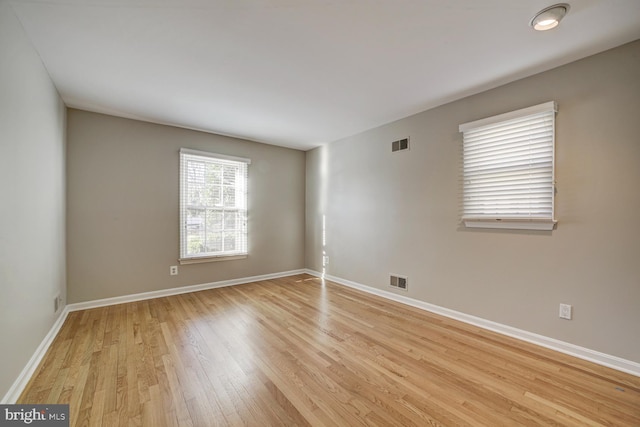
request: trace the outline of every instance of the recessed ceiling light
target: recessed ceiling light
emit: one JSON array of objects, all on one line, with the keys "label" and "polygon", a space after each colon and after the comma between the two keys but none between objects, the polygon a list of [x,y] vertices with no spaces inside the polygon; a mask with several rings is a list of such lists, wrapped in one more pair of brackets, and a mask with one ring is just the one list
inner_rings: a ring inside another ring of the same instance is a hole
[{"label": "recessed ceiling light", "polygon": [[535,30],[541,31],[545,31],[556,27],[564,16],[568,13],[571,5],[564,3],[554,5],[550,6],[540,11],[531,19],[530,24]]}]

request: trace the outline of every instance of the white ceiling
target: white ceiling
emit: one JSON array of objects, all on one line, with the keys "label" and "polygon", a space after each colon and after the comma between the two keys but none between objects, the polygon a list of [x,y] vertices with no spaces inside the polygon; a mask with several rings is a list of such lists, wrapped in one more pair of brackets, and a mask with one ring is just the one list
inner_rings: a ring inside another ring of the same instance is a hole
[{"label": "white ceiling", "polygon": [[557,29],[537,33],[527,25],[534,14],[555,0],[80,0],[29,0],[11,2],[15,11],[67,106],[205,131],[306,150],[475,93],[513,81],[640,38],[640,0],[569,0],[572,9]]}]

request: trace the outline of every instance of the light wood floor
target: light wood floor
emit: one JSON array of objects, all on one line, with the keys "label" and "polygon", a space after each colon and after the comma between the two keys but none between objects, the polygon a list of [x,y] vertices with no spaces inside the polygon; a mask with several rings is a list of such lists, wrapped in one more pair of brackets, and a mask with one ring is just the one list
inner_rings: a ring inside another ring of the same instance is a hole
[{"label": "light wood floor", "polygon": [[301,425],[325,426],[526,425],[595,425],[640,426],[640,378],[628,375],[380,298],[304,275],[70,313],[55,341],[18,403],[70,403],[71,425],[213,426],[218,425],[285,426]]}]

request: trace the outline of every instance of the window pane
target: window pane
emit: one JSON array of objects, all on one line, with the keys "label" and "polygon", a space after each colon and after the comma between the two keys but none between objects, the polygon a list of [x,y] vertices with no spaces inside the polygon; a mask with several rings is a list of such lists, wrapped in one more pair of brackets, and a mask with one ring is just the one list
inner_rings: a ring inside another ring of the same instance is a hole
[{"label": "window pane", "polygon": [[212,163],[207,163],[207,177],[206,181],[207,185],[220,185],[222,182],[222,167],[220,164]]},{"label": "window pane", "polygon": [[236,249],[236,237],[235,233],[229,232],[225,232],[224,237],[224,245],[225,251],[235,251]]},{"label": "window pane", "polygon": [[205,240],[205,211],[201,209],[187,209],[187,216],[185,228],[186,228],[187,252],[190,254],[195,254],[203,252],[205,248],[204,246]]},{"label": "window pane", "polygon": [[196,161],[187,161],[187,179],[190,184],[204,184],[205,180],[204,181],[204,176],[205,166],[204,162]]},{"label": "window pane", "polygon": [[226,165],[224,167],[224,173],[223,184],[225,185],[229,185],[234,186],[236,183],[236,176],[238,168],[236,166]]},{"label": "window pane", "polygon": [[236,189],[233,187],[224,186],[226,187],[223,187],[223,206],[226,207],[231,208],[236,207]]},{"label": "window pane", "polygon": [[236,216],[237,216],[236,212],[225,212],[224,217],[224,226],[225,230],[230,231],[235,229],[236,227]]},{"label": "window pane", "polygon": [[222,236],[223,236],[221,232],[212,232],[207,233],[207,252],[221,252],[223,249],[223,243]]},{"label": "window pane", "polygon": [[221,206],[222,202],[222,189],[218,184],[213,186],[209,186],[206,190],[207,194],[207,206],[212,207],[217,206]]},{"label": "window pane", "polygon": [[209,210],[207,220],[208,218],[207,226],[209,230],[214,231],[223,231],[223,212],[218,210]]},{"label": "window pane", "polygon": [[202,197],[202,192],[200,188],[196,186],[189,187],[187,199],[188,197],[188,204],[192,206],[200,206],[204,204],[204,201]]}]

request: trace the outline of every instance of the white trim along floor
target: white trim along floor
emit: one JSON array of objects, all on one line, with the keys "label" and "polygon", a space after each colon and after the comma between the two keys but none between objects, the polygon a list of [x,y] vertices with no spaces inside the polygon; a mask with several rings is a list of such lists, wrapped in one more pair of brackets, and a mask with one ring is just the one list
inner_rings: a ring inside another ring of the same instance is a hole
[{"label": "white trim along floor", "polygon": [[[341,285],[353,288],[391,300],[470,324],[582,359],[640,377],[640,363],[613,356],[544,336],[452,310],[408,297],[403,296],[330,275],[325,275],[324,278]],[[181,287],[72,304],[67,305],[7,393],[3,398],[0,404],[8,404],[15,403],[37,368],[70,312],[161,297],[242,284],[306,273],[313,276],[322,278],[322,274],[316,271],[307,269],[301,269],[283,272]]]}]

